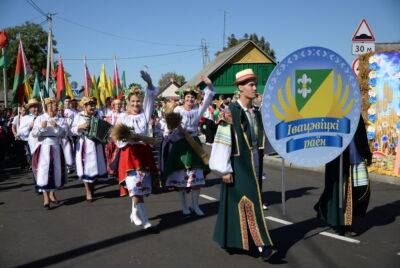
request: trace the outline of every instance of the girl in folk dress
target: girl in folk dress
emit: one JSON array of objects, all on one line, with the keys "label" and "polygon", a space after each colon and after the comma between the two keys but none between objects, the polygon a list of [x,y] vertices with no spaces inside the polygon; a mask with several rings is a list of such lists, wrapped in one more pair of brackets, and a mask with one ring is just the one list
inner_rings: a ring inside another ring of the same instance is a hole
[{"label": "girl in folk dress", "polygon": [[46,112],[36,118],[31,134],[37,141],[33,148],[32,169],[34,173],[38,189],[43,192],[43,203],[45,208],[50,209],[50,202],[58,203],[54,193],[55,190],[62,187],[66,182],[65,163],[61,145],[61,137],[63,137],[66,130],[61,119],[57,114],[57,104],[54,98],[48,98],[44,100]]},{"label": "girl in folk dress", "polygon": [[[128,190],[129,194],[132,199],[132,211],[130,217],[131,221],[136,225],[142,225],[144,229],[151,227],[151,225],[146,214],[144,206],[144,201],[143,197],[151,194],[151,174],[157,172],[157,170],[151,147],[140,139],[136,141],[127,141],[117,140],[116,144],[119,149],[118,176],[119,183]],[[149,121],[154,107],[154,101],[159,89],[154,88],[150,75],[141,70],[141,76],[148,86],[145,94],[138,88],[133,88],[128,95],[127,100],[127,109],[126,113],[121,114],[116,124],[121,124],[129,127],[133,133],[144,136],[146,136],[148,132]]]},{"label": "girl in folk dress", "polygon": [[[204,215],[198,204],[200,189],[205,183],[203,170],[205,166],[200,158],[194,151],[190,144],[186,140],[182,134],[182,130],[178,128],[170,133],[164,140],[163,159],[165,162],[163,166],[163,173],[167,178],[166,187],[175,187],[179,193],[182,205],[182,211],[185,216],[191,213],[187,203],[187,191],[192,190],[192,209],[196,214],[200,216]],[[195,107],[196,93],[195,89],[188,89],[183,92],[183,105],[175,108],[174,113],[180,114],[182,118],[181,128],[187,132],[200,144],[198,136],[198,131],[199,121],[202,115],[209,106],[213,98],[214,94],[212,82],[208,77],[202,76],[201,79],[207,86],[204,90],[205,95],[202,103],[199,107]]]},{"label": "girl in folk dress", "polygon": [[90,120],[95,116],[95,103],[92,98],[87,97],[83,97],[80,102],[80,104],[83,110],[75,116],[74,121],[72,125],[71,132],[79,137],[78,138],[75,146],[76,150],[75,163],[76,161],[76,171],[79,178],[84,182],[86,194],[86,199],[89,203],[93,201],[94,189],[94,182],[98,179],[108,179],[103,145],[99,142],[88,138],[85,133],[90,128]]}]

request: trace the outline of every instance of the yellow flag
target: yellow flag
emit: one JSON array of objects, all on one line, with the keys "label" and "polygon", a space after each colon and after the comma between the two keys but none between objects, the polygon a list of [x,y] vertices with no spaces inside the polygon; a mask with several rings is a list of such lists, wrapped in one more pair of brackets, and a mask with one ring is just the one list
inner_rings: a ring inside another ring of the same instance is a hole
[{"label": "yellow flag", "polygon": [[111,97],[112,99],[113,95],[112,90],[113,86],[112,83],[112,79],[110,75],[107,82],[108,86],[108,89],[107,87],[108,91],[106,92],[108,92],[107,97]]},{"label": "yellow flag", "polygon": [[32,89],[29,83],[29,81],[27,78],[24,82],[24,86],[25,96],[26,96],[28,100],[32,98]]},{"label": "yellow flag", "polygon": [[96,98],[97,99],[97,103],[96,108],[100,108],[101,105],[99,88],[98,88],[96,76],[94,74],[93,76],[92,83],[92,87],[91,96]]},{"label": "yellow flag", "polygon": [[72,98],[73,96],[72,89],[67,76],[66,75],[65,71],[64,74],[64,80],[66,92],[66,94],[65,92],[66,96],[68,96]]},{"label": "yellow flag", "polygon": [[105,68],[104,64],[103,64],[101,69],[100,80],[98,86],[98,87],[100,94],[100,105],[104,105],[105,104],[108,91],[108,85]]}]

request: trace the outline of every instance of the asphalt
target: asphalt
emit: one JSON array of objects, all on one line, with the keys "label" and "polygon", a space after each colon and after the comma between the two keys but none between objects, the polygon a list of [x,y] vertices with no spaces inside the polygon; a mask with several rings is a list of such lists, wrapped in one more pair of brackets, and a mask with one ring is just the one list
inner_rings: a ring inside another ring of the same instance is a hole
[{"label": "asphalt", "polygon": [[265,164],[267,179],[263,181],[263,195],[269,207],[265,215],[294,223],[289,225],[267,220],[271,235],[279,251],[270,263],[265,263],[255,255],[242,252],[231,254],[220,248],[212,239],[218,206],[219,189],[220,179],[213,174],[207,179],[207,185],[201,192],[209,199],[201,198],[201,207],[207,216],[201,217],[185,217],[181,216],[179,199],[176,193],[170,192],[152,195],[145,200],[146,210],[154,227],[152,231],[144,231],[129,222],[130,204],[128,199],[119,197],[118,188],[114,181],[96,185],[95,203],[87,203],[84,199],[84,191],[82,183],[71,177],[68,185],[57,193],[58,198],[63,202],[50,210],[43,210],[40,196],[34,194],[31,174],[25,173],[9,164],[4,165],[0,172],[0,267],[41,267],[45,266],[66,267],[137,267],[263,267],[267,266],[292,267],[400,267],[400,206],[399,195],[400,186],[376,181],[372,181],[372,193],[370,205],[366,217],[356,221],[355,228],[360,234],[355,239],[360,243],[353,243],[321,235],[322,231],[333,232],[315,219],[315,213],[312,208],[323,190],[323,173],[303,169],[285,168],[286,191],[286,216],[281,213],[281,167],[267,160]]}]

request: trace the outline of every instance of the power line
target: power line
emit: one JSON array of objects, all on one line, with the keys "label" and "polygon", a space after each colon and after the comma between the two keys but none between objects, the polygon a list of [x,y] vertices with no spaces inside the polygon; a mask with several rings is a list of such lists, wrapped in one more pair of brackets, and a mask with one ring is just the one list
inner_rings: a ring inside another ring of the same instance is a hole
[{"label": "power line", "polygon": [[[185,50],[172,52],[156,54],[139,56],[121,57],[116,57],[117,60],[124,60],[135,59],[148,58],[164,56],[179,54],[195,51],[199,51],[201,50],[200,48],[196,48],[196,49]],[[86,58],[87,61],[103,61],[114,60],[113,56],[109,58]],[[81,61],[84,59],[82,58],[63,58],[63,61]]]},{"label": "power line", "polygon": [[144,43],[148,44],[166,46],[187,47],[197,47],[199,46],[192,45],[176,44],[166,43],[156,42],[139,39],[137,39],[125,36],[119,35],[109,32],[98,29],[95,28],[90,26],[84,25],[82,24],[60,16],[57,16],[57,18],[63,21],[80,27],[83,28],[105,35],[127,40]]},{"label": "power line", "polygon": [[26,0],[26,2],[30,5],[38,12],[44,16],[47,17],[47,13],[46,13],[39,7],[32,1],[34,0]]}]

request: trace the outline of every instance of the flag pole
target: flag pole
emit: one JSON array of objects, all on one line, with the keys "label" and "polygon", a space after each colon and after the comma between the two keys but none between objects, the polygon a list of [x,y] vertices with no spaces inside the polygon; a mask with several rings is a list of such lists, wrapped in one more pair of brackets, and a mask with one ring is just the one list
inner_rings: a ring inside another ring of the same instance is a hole
[{"label": "flag pole", "polygon": [[[114,75],[116,75],[116,68],[117,70],[116,63],[116,56],[114,53]],[[119,91],[118,84],[114,85],[116,86],[116,95],[118,96],[119,95]],[[115,82],[117,82],[116,80]],[[115,80],[115,77],[114,78]]]},{"label": "flag pole", "polygon": [[[4,62],[3,71],[3,79],[4,95],[4,107],[7,108],[7,84],[6,69],[6,65]],[[4,58],[5,61],[5,48],[2,48],[2,54]]]},{"label": "flag pole", "polygon": [[90,95],[88,91],[89,91],[87,81],[87,73],[86,68],[87,70],[86,61],[86,55],[84,55],[84,94],[85,96],[85,91],[86,89],[87,98]]}]

